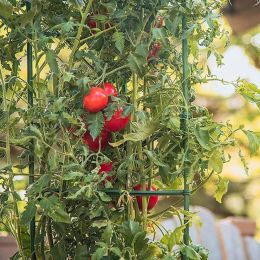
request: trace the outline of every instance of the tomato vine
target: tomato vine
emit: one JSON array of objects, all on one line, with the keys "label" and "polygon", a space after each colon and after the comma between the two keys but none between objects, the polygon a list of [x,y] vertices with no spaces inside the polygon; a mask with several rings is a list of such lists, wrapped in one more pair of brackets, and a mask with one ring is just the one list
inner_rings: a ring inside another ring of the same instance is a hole
[{"label": "tomato vine", "polygon": [[[227,188],[227,182],[221,175],[223,164],[229,161],[227,148],[238,144],[235,139],[235,132],[244,131],[251,141],[256,135],[242,128],[235,129],[229,124],[215,122],[206,108],[196,105],[193,86],[215,79],[200,63],[201,56],[215,55],[220,63],[221,55],[214,49],[214,39],[227,36],[220,25],[218,11],[222,5],[222,1],[204,0],[195,1],[143,0],[107,0],[97,1],[74,0],[66,1],[52,0],[32,1],[31,9],[27,12],[25,8],[25,1],[0,0],[1,34],[0,66],[1,84],[1,132],[5,137],[2,157],[6,160],[6,166],[0,169],[0,179],[3,190],[0,194],[0,213],[4,224],[17,240],[19,251],[13,259],[28,259],[32,253],[29,246],[30,239],[28,226],[31,220],[36,217],[35,253],[38,259],[106,259],[177,259],[184,253],[191,259],[206,259],[207,253],[204,248],[193,245],[188,246],[183,243],[182,236],[186,225],[192,222],[193,213],[173,206],[160,212],[152,212],[158,198],[130,196],[132,190],[165,190],[182,189],[184,168],[191,188],[193,193],[213,175],[219,180],[215,195],[219,201]],[[180,217],[180,227],[173,231],[164,232],[161,242],[148,239],[149,230],[161,229],[156,218],[167,215],[185,215],[185,223]],[[33,153],[35,160],[34,183],[27,188],[25,196],[21,196],[15,191],[14,180],[16,176],[26,174],[29,158]],[[190,99],[187,103],[181,89],[183,81],[183,65],[181,43],[183,38],[189,38],[189,45],[187,79],[192,87],[186,96]],[[33,87],[28,86],[22,74],[26,54],[24,50],[28,41],[33,47]],[[33,92],[34,104],[27,109],[27,88]],[[13,163],[11,160],[11,147],[19,147],[19,155]],[[120,190],[119,198],[108,194],[107,189]],[[180,118],[187,117],[187,132],[181,127]],[[182,16],[187,18],[187,28],[182,32]],[[26,202],[26,208],[18,209],[19,202]],[[187,142],[189,157],[183,147],[183,142]],[[100,92],[105,99],[99,104]],[[32,142],[35,149],[30,149]]]}]

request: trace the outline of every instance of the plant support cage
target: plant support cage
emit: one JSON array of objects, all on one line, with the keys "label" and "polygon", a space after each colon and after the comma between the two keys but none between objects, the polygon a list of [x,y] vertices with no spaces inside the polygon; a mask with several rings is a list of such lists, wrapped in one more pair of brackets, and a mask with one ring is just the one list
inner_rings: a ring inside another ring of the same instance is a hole
[{"label": "plant support cage", "polygon": [[[188,159],[189,152],[188,139],[188,130],[189,112],[186,108],[190,106],[186,106],[183,110],[180,115],[180,126],[183,134],[182,139],[182,147],[185,155],[183,175],[183,190],[168,190],[146,191],[130,191],[129,195],[148,196],[154,195],[163,196],[183,196],[183,207],[185,211],[189,211],[190,199],[190,192],[188,180],[188,175],[189,171],[187,163]],[[185,104],[189,104],[190,90],[189,74],[188,63],[188,55],[189,51],[187,35],[185,32],[187,28],[186,25],[186,18],[183,14],[182,21],[182,86],[181,86]],[[28,106],[31,107],[34,105],[33,94],[33,55],[32,46],[29,40],[27,43],[27,71],[28,93]],[[32,253],[31,258],[32,260],[36,260],[35,249],[35,218],[33,218],[30,224],[31,250]],[[34,157],[33,152],[29,154],[29,184],[34,183]],[[187,225],[187,221],[184,216],[184,223],[186,226],[184,233],[183,239],[183,243],[188,246],[189,242],[189,225]],[[120,196],[123,191],[117,190],[104,190],[107,194],[115,196]],[[28,12],[31,7],[31,2],[26,0],[26,8]],[[31,152],[34,148],[33,141],[30,146]],[[182,259],[186,260],[189,258],[185,255],[182,255]],[[185,0],[183,4],[185,5]]]}]

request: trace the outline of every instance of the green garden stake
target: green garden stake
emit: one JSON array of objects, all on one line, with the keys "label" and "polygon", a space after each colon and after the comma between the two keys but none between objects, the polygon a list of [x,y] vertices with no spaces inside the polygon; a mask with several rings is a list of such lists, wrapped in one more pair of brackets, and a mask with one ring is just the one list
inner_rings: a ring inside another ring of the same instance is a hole
[{"label": "green garden stake", "polygon": [[[27,45],[27,81],[29,86],[28,91],[28,107],[34,106],[33,105],[33,94],[32,90],[33,84],[33,63],[32,46],[30,42],[28,40]],[[30,223],[30,237],[31,245],[30,243],[31,254],[31,258],[32,260],[36,260],[35,249],[35,219],[34,217]],[[28,159],[29,159],[29,184],[32,184],[34,181],[34,156],[33,152],[34,146],[33,141],[30,146],[31,152]],[[26,9],[28,12],[31,8],[31,3],[30,1],[26,1]]]},{"label": "green garden stake", "polygon": [[[187,162],[188,160],[189,147],[188,145],[189,141],[188,136],[189,105],[189,94],[190,90],[189,81],[188,55],[189,50],[188,49],[188,42],[187,37],[185,33],[187,27],[187,23],[185,15],[183,15],[182,20],[182,63],[183,67],[182,86],[182,91],[185,103],[185,107],[182,112],[181,119],[181,129],[183,133],[183,149],[185,158],[184,159],[184,168],[183,172],[184,184],[184,188],[183,192],[184,198],[184,210],[189,212],[190,197],[190,193],[188,181],[188,175],[189,171]],[[184,233],[183,241],[185,245],[189,245],[189,226],[187,225],[186,226]],[[181,258],[185,260],[188,259],[186,255],[183,255]],[[184,220],[184,224],[187,224],[186,218]],[[184,3],[185,6],[185,0]]]}]

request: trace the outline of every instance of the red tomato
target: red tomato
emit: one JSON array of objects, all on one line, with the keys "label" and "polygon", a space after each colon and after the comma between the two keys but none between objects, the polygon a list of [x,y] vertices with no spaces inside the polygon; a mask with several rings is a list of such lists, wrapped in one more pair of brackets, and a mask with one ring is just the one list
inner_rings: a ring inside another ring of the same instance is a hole
[{"label": "red tomato", "polygon": [[156,28],[161,28],[163,25],[164,20],[162,16],[158,16],[156,19],[154,26]]},{"label": "red tomato", "polygon": [[114,85],[112,83],[106,82],[104,84],[103,82],[104,89],[108,96],[113,96],[117,97],[118,94],[116,89]]},{"label": "red tomato", "polygon": [[149,61],[153,58],[151,57],[157,58],[157,52],[160,50],[161,46],[159,42],[157,43],[156,43],[153,45],[149,55],[148,54],[147,61]]},{"label": "red tomato", "polygon": [[126,116],[127,117],[122,117],[123,110],[122,108],[117,110],[116,110],[111,119],[109,120],[108,121],[105,116],[105,120],[104,127],[107,131],[112,132],[116,132],[121,130],[125,128],[127,125],[129,121],[130,117],[130,115]]},{"label": "red tomato", "polygon": [[[158,201],[159,197],[156,195],[153,195],[149,196],[149,202],[148,200],[147,210],[150,210],[154,208]],[[139,209],[142,210],[142,196],[138,196],[136,197]],[[134,190],[140,191],[141,189],[142,191],[142,186],[141,184],[134,186]],[[156,187],[155,186],[151,186],[151,190],[154,191],[156,190]],[[146,190],[148,190],[148,186],[146,186]]]},{"label": "red tomato", "polygon": [[[113,163],[111,162],[107,163],[103,163],[100,167],[100,169],[98,173],[99,174],[103,174],[107,175],[107,173],[109,173],[112,169]],[[115,179],[115,176],[106,176],[106,180],[111,182],[112,181]]]},{"label": "red tomato", "polygon": [[89,130],[88,132],[87,130],[83,136],[83,143],[87,145],[88,146],[90,150],[97,152],[99,149],[99,145],[102,151],[107,145],[110,139],[110,133],[104,130],[102,130],[101,134],[94,140],[90,134]]},{"label": "red tomato", "polygon": [[105,108],[107,106],[108,102],[108,96],[104,89],[103,89],[99,87],[92,87],[88,95],[84,95],[83,100],[83,106],[88,112],[93,113],[98,112]]},{"label": "red tomato", "polygon": [[94,20],[90,19],[87,21],[87,25],[91,28],[94,29],[92,28],[97,28],[97,22]]}]

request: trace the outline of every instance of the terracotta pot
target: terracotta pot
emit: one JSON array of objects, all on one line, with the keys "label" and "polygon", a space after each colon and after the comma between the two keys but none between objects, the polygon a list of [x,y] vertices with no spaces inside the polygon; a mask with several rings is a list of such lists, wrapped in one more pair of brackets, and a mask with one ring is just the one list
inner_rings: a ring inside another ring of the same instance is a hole
[{"label": "terracotta pot", "polygon": [[227,219],[235,225],[239,230],[241,235],[244,236],[254,236],[256,233],[256,222],[253,220],[247,218],[239,217],[228,217]]},{"label": "terracotta pot", "polygon": [[17,245],[15,239],[10,235],[5,235],[0,233],[0,260],[7,260],[16,253],[18,249],[17,250]]}]

